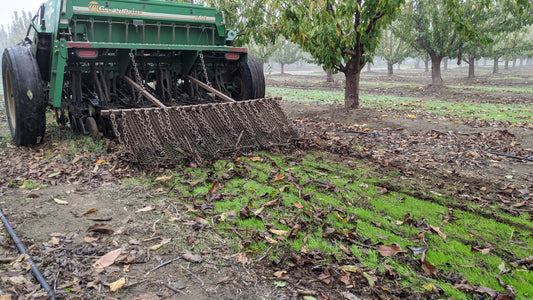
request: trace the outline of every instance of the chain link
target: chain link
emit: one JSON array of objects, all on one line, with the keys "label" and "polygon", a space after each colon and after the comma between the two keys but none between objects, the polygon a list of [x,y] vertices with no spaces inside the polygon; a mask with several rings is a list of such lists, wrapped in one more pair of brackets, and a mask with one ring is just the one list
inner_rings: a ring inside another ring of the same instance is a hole
[{"label": "chain link", "polygon": [[199,54],[201,61],[205,78],[206,78],[206,84],[211,87],[212,85],[210,81],[209,80],[208,76],[204,59],[203,53],[201,51]]},{"label": "chain link", "polygon": [[[144,88],[145,88],[140,75],[135,58],[134,54],[131,52],[130,51],[129,55],[131,59],[133,69],[134,69],[135,78],[138,85],[144,90]],[[142,94],[139,90],[136,103],[138,104],[141,100],[142,98]]]}]

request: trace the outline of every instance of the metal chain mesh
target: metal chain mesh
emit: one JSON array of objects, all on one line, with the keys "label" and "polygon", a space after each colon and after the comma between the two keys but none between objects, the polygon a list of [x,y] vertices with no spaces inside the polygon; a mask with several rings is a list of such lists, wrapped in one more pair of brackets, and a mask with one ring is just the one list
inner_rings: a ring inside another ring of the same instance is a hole
[{"label": "metal chain mesh", "polygon": [[186,157],[195,159],[202,158],[216,158],[243,149],[262,149],[275,146],[292,144],[298,137],[296,130],[290,125],[276,98],[266,98],[229,103],[222,103],[160,108],[129,109],[110,111],[110,118],[116,135],[136,161],[143,164],[157,165],[179,163],[179,159]]}]

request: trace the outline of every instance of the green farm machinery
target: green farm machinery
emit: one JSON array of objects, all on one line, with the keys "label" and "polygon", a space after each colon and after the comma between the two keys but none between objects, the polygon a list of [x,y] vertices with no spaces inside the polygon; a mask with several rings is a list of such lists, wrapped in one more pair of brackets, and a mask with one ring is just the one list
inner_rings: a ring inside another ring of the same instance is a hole
[{"label": "green farm machinery", "polygon": [[297,138],[297,134],[282,111],[277,98],[265,98],[265,82],[262,67],[245,49],[231,46],[236,33],[226,30],[224,13],[202,5],[156,0],[49,0],[41,5],[28,30],[27,37],[19,44],[4,50],[2,61],[2,72],[7,116],[14,144],[19,145],[39,144],[44,138],[46,107],[54,108],[57,122],[83,134],[118,138],[131,158],[142,163],[168,163],[185,156],[190,158],[215,157],[240,149],[255,149],[290,144]]}]

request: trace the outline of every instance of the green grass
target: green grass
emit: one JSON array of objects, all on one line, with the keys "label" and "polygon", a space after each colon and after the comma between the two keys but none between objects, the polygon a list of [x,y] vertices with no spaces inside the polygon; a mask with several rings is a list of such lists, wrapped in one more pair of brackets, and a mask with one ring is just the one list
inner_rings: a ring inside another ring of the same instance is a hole
[{"label": "green grass", "polygon": [[[360,97],[360,103],[361,107],[380,109],[389,109],[407,112],[414,114],[425,114],[429,113],[456,118],[467,117],[498,121],[505,121],[513,123],[518,123],[531,122],[533,119],[533,110],[530,105],[485,103],[469,102],[443,101],[423,100],[411,97],[385,96],[378,96],[361,94]],[[272,96],[281,96],[284,100],[310,103],[333,104],[341,104],[344,99],[344,92],[322,91],[269,87],[267,90],[267,95]]]},{"label": "green grass", "polygon": [[[173,188],[174,197],[198,205],[211,202],[207,195],[217,181],[217,189],[213,192],[224,194],[223,199],[212,202],[215,210],[206,219],[232,212],[238,215],[241,208],[249,207],[251,218],[218,218],[217,228],[234,228],[251,241],[245,249],[260,256],[269,248],[284,249],[270,252],[270,259],[279,263],[287,249],[303,252],[318,251],[328,257],[335,257],[337,261],[349,261],[358,256],[367,270],[383,269],[385,262],[401,275],[400,285],[422,291],[427,280],[434,285],[438,285],[454,298],[469,298],[470,296],[456,289],[442,277],[428,278],[417,264],[406,264],[398,257],[405,257],[413,262],[417,258],[410,252],[393,257],[383,257],[375,249],[367,249],[359,245],[369,238],[371,243],[398,244],[404,249],[409,245],[420,245],[419,241],[411,239],[421,232],[416,226],[417,222],[439,227],[447,236],[445,241],[437,234],[424,234],[428,245],[427,260],[437,266],[439,274],[457,274],[468,279],[471,284],[485,286],[497,290],[502,290],[494,276],[500,272],[500,266],[514,269],[516,275],[505,274],[500,277],[516,289],[519,297],[531,297],[533,288],[531,272],[510,266],[508,262],[512,259],[532,256],[533,238],[529,232],[479,215],[475,211],[455,209],[455,215],[461,219],[449,223],[443,222],[443,216],[448,215],[448,204],[458,203],[448,195],[454,191],[438,191],[444,195],[437,201],[431,202],[414,197],[401,191],[384,193],[380,192],[380,182],[392,182],[409,189],[396,175],[380,176],[379,169],[360,161],[344,161],[324,153],[309,153],[303,156],[289,156],[260,153],[261,161],[242,158],[236,161],[218,161],[208,168],[188,168],[180,172],[168,172],[173,178],[163,185]],[[270,229],[289,231],[296,224],[301,224],[302,230],[294,237],[277,237],[275,233],[269,233]],[[470,252],[472,247],[486,248],[485,242],[493,245],[491,253],[484,255],[478,252]],[[520,221],[531,226],[525,215],[522,219],[501,212],[498,216],[505,219]],[[351,250],[354,256],[347,256],[339,249],[340,244]],[[403,223],[406,213],[414,220],[413,226]],[[509,242],[511,238],[524,243],[520,245]],[[329,229],[335,229],[328,237],[325,232]],[[356,240],[355,244],[348,241],[346,237]],[[262,237],[271,234],[270,240]],[[275,200],[275,204],[263,207]],[[258,217],[252,213],[259,210]],[[237,251],[243,250],[238,246]]]}]

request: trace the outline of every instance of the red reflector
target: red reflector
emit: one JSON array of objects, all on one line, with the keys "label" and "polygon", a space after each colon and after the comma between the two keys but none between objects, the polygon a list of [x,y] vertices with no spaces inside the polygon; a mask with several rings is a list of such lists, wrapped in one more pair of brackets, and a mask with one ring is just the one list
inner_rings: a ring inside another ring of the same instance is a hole
[{"label": "red reflector", "polygon": [[238,60],[240,57],[240,53],[237,53],[229,52],[225,54],[225,58],[228,60]]},{"label": "red reflector", "polygon": [[245,48],[231,48],[231,51],[234,52],[243,52],[243,53],[247,52],[247,49]]},{"label": "red reflector", "polygon": [[76,52],[79,58],[88,58],[93,59],[97,57],[98,56],[98,52],[97,50],[83,49],[77,49]]}]

